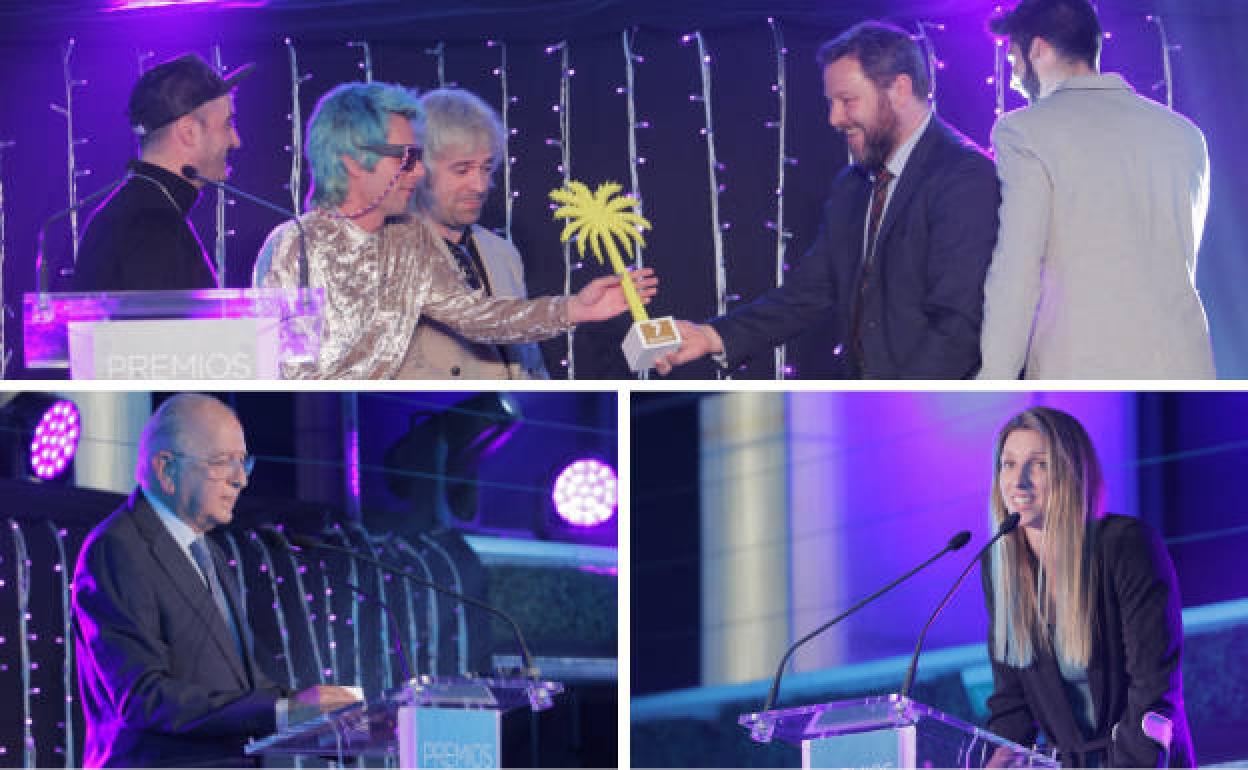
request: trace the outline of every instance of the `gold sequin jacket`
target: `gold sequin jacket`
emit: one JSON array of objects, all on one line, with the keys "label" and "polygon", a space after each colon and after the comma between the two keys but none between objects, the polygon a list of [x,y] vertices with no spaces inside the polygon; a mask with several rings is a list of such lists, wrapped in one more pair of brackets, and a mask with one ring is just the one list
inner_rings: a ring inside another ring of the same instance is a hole
[{"label": "gold sequin jacket", "polygon": [[[566,297],[545,297],[533,300],[489,297],[481,290],[468,290],[454,267],[439,253],[435,233],[425,220],[415,216],[389,221],[376,233],[368,233],[349,220],[328,215],[318,208],[300,217],[306,236],[310,286],[325,288],[320,351],[316,362],[283,364],[283,376],[289,379],[387,379],[398,374],[422,313],[479,342],[501,344],[542,340],[570,329]],[[298,284],[299,236],[293,221],[275,227],[259,253],[252,282],[263,288],[295,288]]]}]

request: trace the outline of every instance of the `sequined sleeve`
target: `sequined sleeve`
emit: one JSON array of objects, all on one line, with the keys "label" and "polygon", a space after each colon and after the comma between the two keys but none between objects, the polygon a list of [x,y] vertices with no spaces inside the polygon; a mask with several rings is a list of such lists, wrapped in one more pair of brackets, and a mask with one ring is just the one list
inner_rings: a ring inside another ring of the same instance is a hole
[{"label": "sequined sleeve", "polygon": [[544,297],[536,299],[522,299],[491,297],[482,290],[468,290],[452,261],[437,248],[434,232],[418,218],[395,226],[391,237],[410,246],[409,258],[419,260],[425,269],[423,313],[452,328],[473,341],[487,343],[505,343],[528,342],[548,339],[572,327],[567,318],[567,297]]},{"label": "sequined sleeve", "polygon": [[[376,245],[337,221],[312,213],[302,219],[306,235],[310,286],[325,288],[320,351],[317,361],[293,365],[283,364],[283,375],[288,378],[331,378],[374,379],[392,377],[400,367],[420,313],[420,266],[408,262],[379,260]],[[272,232],[258,259],[256,279],[261,287],[288,288],[298,286],[298,233],[293,224],[286,223]],[[269,269],[261,275],[261,267],[267,263]]]}]

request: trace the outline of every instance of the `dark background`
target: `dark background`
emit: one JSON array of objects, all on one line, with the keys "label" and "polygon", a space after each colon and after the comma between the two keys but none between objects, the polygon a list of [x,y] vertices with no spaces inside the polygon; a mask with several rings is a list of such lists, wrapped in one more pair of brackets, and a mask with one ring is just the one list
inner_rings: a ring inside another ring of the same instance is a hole
[{"label": "dark background", "polygon": [[[74,136],[89,140],[78,148],[80,198],[119,176],[134,151],[123,109],[144,52],[149,65],[192,49],[209,58],[216,42],[227,70],[252,60],[259,66],[236,95],[243,148],[233,156],[234,184],[289,207],[292,82],[285,37],[294,40],[303,82],[298,103],[305,122],[319,96],[339,82],[360,78],[362,54],[347,41],[370,41],[375,78],[424,89],[438,85],[437,58],[427,51],[443,43],[445,78],[500,104],[500,46],[486,46],[489,39],[507,43],[514,191],[513,235],[525,258],[532,295],[562,292],[566,270],[545,193],[561,184],[558,115],[561,62],[546,47],[567,40],[570,60],[571,175],[592,185],[611,178],[629,186],[626,97],[617,92],[625,77],[622,32],[634,30],[636,118],[651,125],[637,131],[640,195],[654,227],[644,257],[664,279],[652,314],[701,319],[716,313],[715,267],[703,105],[688,98],[702,89],[696,46],[680,44],[681,35],[701,29],[710,55],[713,126],[717,157],[728,295],[748,300],[772,284],[776,263],[776,234],[777,130],[764,124],[778,119],[776,45],[766,18],[773,16],[787,52],[787,182],[783,198],[789,260],[797,258],[813,239],[822,196],[847,155],[843,141],[827,125],[814,52],[820,43],[865,17],[882,17],[913,30],[918,20],[945,24],[929,35],[943,64],[935,81],[939,113],[969,136],[985,145],[994,116],[993,47],[982,26],[992,1],[778,2],[464,2],[451,4],[286,0],[106,12],[115,2],[6,2],[0,8],[0,139],[17,143],[3,153],[6,346],[13,354],[9,375],[21,375],[20,295],[34,287],[35,233],[41,220],[67,205],[66,122],[47,105],[66,102],[61,55],[70,36],[77,40],[71,62],[73,76],[87,82],[74,90]],[[1248,303],[1242,301],[1248,270],[1243,260],[1245,179],[1241,142],[1245,122],[1242,77],[1248,66],[1242,40],[1248,28],[1243,4],[1200,0],[1106,1],[1099,5],[1108,32],[1103,69],[1122,72],[1140,92],[1164,100],[1158,30],[1144,16],[1160,12],[1173,44],[1175,107],[1203,128],[1210,144],[1213,190],[1199,273],[1221,376],[1241,378],[1248,372]],[[280,218],[241,202],[228,213],[228,285],[245,286],[260,242]],[[579,379],[629,376],[617,347],[628,323],[619,319],[577,333],[574,372]],[[789,346],[797,377],[820,377],[830,341],[810,334]],[[68,264],[69,227],[63,220],[49,229],[48,256]],[[214,240],[213,196],[205,196],[194,217],[209,250]],[[544,346],[553,375],[566,376],[563,338]],[[774,378],[772,356],[761,356],[738,374],[747,378]],[[502,195],[495,192],[482,223],[503,227]],[[571,277],[576,288],[604,269],[590,263]],[[714,377],[708,363],[678,371],[677,377]],[[1011,93],[1006,108],[1021,106]]]}]

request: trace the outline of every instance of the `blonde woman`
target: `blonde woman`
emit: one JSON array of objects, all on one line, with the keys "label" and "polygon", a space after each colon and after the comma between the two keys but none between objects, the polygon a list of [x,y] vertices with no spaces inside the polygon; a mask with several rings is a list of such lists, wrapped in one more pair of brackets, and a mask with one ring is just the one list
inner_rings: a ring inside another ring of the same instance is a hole
[{"label": "blonde woman", "polygon": [[1011,418],[996,439],[991,507],[995,527],[1011,512],[1021,515],[1020,527],[996,544],[983,580],[990,616],[989,646],[994,675],[994,692],[988,700],[990,731],[1023,745],[1034,745],[1040,732],[1057,748],[1063,767],[1194,767],[1194,755],[1184,707],[1180,663],[1182,644],[1181,604],[1173,565],[1158,534],[1136,519],[1102,512],[1102,475],[1094,447],[1082,425],[1070,415],[1051,408],[1033,407]]}]

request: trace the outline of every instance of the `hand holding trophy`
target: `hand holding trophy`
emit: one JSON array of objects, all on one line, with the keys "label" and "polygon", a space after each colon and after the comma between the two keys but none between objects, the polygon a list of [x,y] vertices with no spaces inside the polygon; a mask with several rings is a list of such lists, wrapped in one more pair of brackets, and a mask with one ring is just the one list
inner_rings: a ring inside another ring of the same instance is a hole
[{"label": "hand holding trophy", "polygon": [[625,339],[622,347],[631,370],[636,372],[650,369],[657,359],[680,347],[680,338],[673,317],[650,319],[620,253],[620,243],[627,250],[634,244],[644,246],[643,230],[652,228],[650,223],[636,211],[638,200],[631,195],[617,195],[623,188],[616,182],[604,182],[592,193],[586,185],[578,181],[571,181],[565,186],[550,193],[550,198],[561,205],[553,214],[554,218],[568,220],[560,239],[565,243],[575,236],[579,255],[584,258],[587,243],[591,252],[602,265],[609,261],[614,273],[619,277],[634,322]]}]

